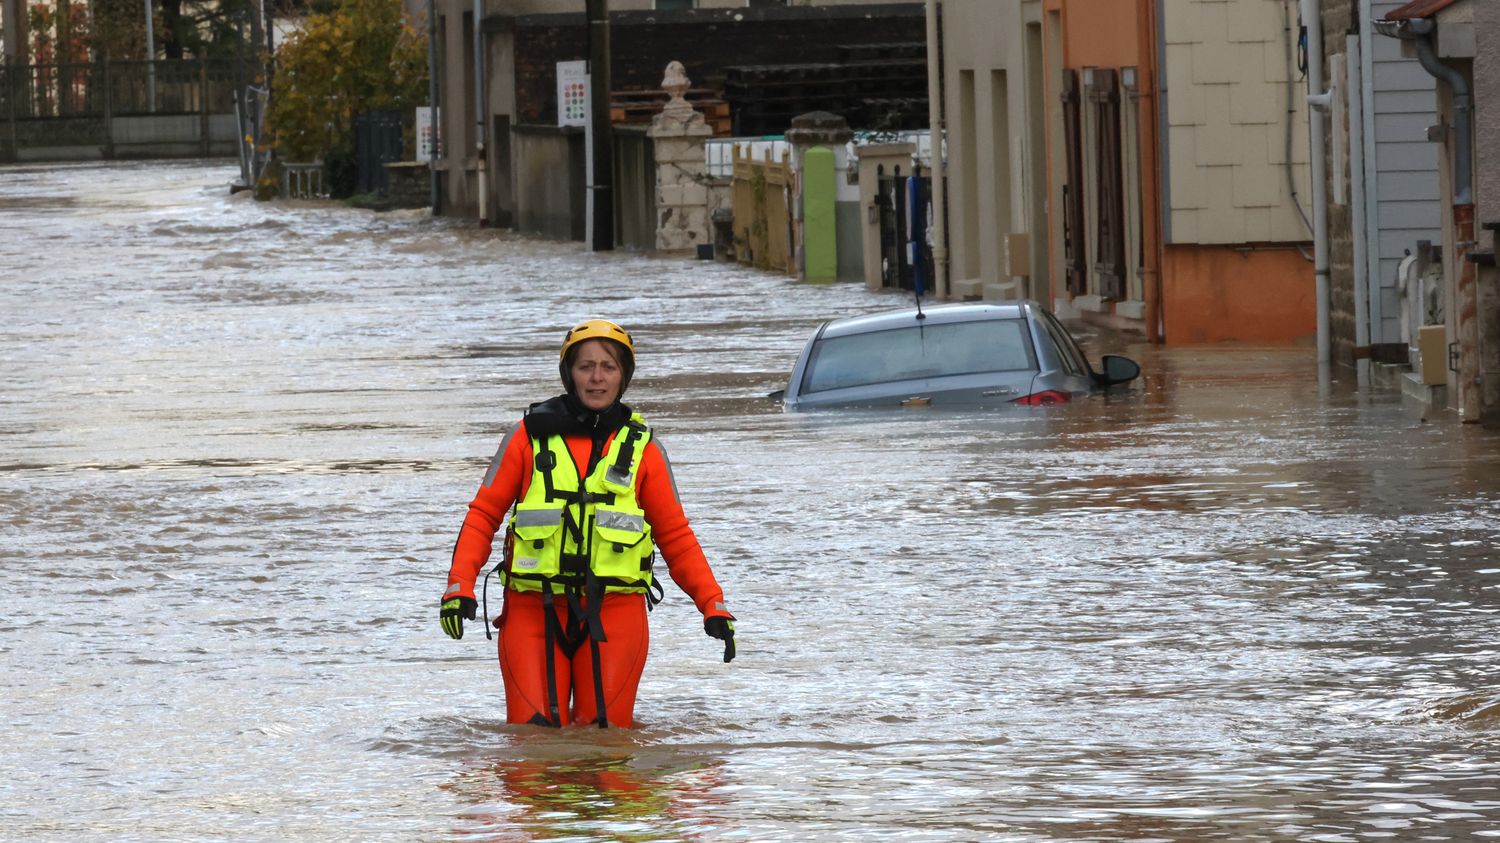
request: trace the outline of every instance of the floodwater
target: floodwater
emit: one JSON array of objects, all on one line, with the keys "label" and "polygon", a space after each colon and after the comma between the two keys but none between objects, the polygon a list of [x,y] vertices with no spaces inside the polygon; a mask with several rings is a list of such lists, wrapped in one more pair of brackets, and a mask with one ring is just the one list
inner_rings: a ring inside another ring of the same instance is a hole
[{"label": "floodwater", "polygon": [[[406,212],[378,214],[330,205],[261,204],[228,194],[231,163],[193,162],[0,168],[0,721],[0,838],[9,840],[758,841],[1469,840],[1500,835],[1500,437],[1317,379],[1309,350],[1130,348],[1147,374],[1125,394],[1028,411],[786,415],[767,399],[820,319],[905,304],[854,285],[812,286],[713,262],[603,254]],[[616,318],[636,334],[641,368],[629,396],[668,443],[687,508],[739,618],[739,658],[728,666],[680,591],[657,609],[635,731],[506,726],[493,647],[474,627],[461,643],[443,637],[435,617],[454,536],[496,443],[528,403],[557,392],[555,350],[567,325],[594,314]]]}]

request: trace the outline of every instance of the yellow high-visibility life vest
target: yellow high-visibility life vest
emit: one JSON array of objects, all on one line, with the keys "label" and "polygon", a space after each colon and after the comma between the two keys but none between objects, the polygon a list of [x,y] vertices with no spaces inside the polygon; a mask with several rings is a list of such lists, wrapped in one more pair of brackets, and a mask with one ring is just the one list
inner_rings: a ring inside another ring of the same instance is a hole
[{"label": "yellow high-visibility life vest", "polygon": [[507,586],[522,591],[539,591],[550,582],[553,593],[584,587],[590,574],[610,592],[645,592],[651,587],[654,546],[649,525],[635,495],[635,482],[651,433],[639,414],[634,414],[616,433],[607,451],[580,486],[578,469],[562,436],[532,437],[534,471],[526,495],[517,505],[509,524],[514,535],[512,557],[503,578]]}]

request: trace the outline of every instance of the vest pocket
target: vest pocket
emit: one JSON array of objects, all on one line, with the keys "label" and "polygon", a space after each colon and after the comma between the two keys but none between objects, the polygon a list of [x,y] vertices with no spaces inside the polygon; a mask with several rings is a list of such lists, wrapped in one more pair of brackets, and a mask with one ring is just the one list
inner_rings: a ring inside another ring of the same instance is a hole
[{"label": "vest pocket", "polygon": [[643,512],[638,510],[630,510],[601,505],[596,508],[594,522],[594,531],[600,541],[625,547],[631,547],[639,543],[646,535],[646,525]]},{"label": "vest pocket", "polygon": [[560,549],[559,532],[562,528],[564,508],[555,504],[529,505],[522,503],[517,505],[512,524],[516,538],[511,566],[511,570],[516,573],[530,573],[551,574],[556,572]]}]

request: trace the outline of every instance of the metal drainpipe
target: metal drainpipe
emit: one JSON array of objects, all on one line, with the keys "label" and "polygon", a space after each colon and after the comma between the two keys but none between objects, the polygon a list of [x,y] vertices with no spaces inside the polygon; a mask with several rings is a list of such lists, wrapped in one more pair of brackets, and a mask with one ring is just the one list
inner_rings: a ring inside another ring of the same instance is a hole
[{"label": "metal drainpipe", "polygon": [[1318,364],[1326,368],[1331,359],[1330,320],[1329,249],[1327,225],[1327,200],[1324,150],[1326,131],[1326,111],[1330,98],[1324,86],[1323,71],[1323,46],[1320,0],[1299,0],[1299,10],[1307,38],[1308,67],[1307,71],[1308,87],[1311,180],[1312,184],[1316,311],[1316,343]]},{"label": "metal drainpipe", "polygon": [[1437,25],[1428,17],[1408,20],[1407,27],[1397,27],[1397,37],[1414,42],[1421,66],[1436,78],[1449,84],[1453,93],[1453,105],[1455,124],[1454,205],[1472,204],[1472,100],[1468,83],[1461,73],[1441,61],[1436,54],[1431,39]]},{"label": "metal drainpipe", "polygon": [[1429,74],[1450,86],[1453,98],[1454,127],[1453,198],[1452,217],[1455,241],[1455,306],[1459,359],[1457,401],[1460,418],[1464,422],[1478,422],[1480,418],[1481,361],[1479,351],[1478,298],[1476,268],[1466,257],[1474,247],[1474,209],[1472,191],[1472,101],[1468,83],[1461,73],[1444,63],[1436,54],[1431,38],[1437,27],[1431,18],[1415,18],[1405,21],[1380,21],[1376,28],[1383,34],[1412,42],[1422,66]]}]

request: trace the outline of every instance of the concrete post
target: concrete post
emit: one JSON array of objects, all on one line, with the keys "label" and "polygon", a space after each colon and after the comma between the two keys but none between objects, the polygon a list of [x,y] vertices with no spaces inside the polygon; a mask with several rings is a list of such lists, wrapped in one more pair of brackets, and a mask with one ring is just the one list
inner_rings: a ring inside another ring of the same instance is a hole
[{"label": "concrete post", "polygon": [[663,110],[654,117],[648,135],[653,140],[656,169],[656,203],[657,209],[656,248],[660,250],[687,250],[711,242],[708,220],[708,180],[703,141],[713,134],[702,115],[683,98],[691,83],[679,61],[668,63],[661,87],[671,96]]},{"label": "concrete post", "polygon": [[[1500,245],[1500,53],[1492,49],[1478,49],[1473,62],[1473,96],[1475,108],[1475,160],[1475,189],[1478,250],[1490,252],[1490,262],[1477,264],[1478,286],[1480,365],[1480,422],[1487,428],[1500,428],[1500,270],[1495,265],[1495,254]],[[1500,6],[1492,3],[1472,3],[1475,44],[1494,44],[1500,37]]]}]

